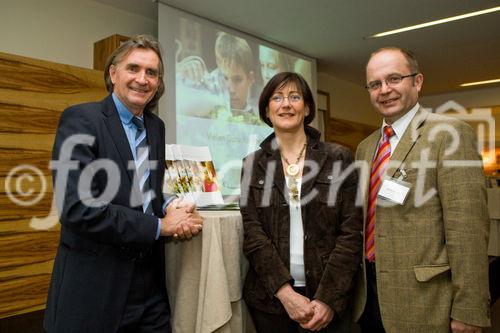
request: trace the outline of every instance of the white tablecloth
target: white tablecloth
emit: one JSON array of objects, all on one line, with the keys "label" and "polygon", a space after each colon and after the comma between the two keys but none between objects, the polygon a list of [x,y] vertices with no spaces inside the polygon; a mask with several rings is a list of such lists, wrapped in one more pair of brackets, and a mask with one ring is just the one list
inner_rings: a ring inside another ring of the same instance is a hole
[{"label": "white tablecloth", "polygon": [[166,245],[166,263],[167,287],[172,313],[172,325],[174,333],[236,332],[238,333],[255,332],[242,297],[242,287],[248,264],[242,253],[243,230],[241,216],[239,211],[201,211],[201,215],[205,218],[203,230],[201,234],[189,241],[169,241]]}]

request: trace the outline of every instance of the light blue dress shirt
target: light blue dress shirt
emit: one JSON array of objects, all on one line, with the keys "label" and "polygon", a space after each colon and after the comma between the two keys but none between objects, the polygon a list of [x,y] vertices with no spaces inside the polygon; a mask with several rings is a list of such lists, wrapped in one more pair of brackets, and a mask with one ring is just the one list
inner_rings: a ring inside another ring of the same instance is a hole
[{"label": "light blue dress shirt", "polygon": [[[137,161],[136,151],[135,146],[135,141],[137,130],[136,126],[132,123],[132,119],[134,116],[124,105],[113,92],[112,97],[116,107],[124,130],[128,140],[129,144],[131,150],[135,161]],[[161,228],[161,221],[158,217],[158,223],[156,235],[155,239],[159,239]],[[166,202],[163,208],[165,212],[166,207],[170,202]],[[144,121],[142,114],[139,118]],[[151,170],[147,170],[148,176],[150,171]]]}]

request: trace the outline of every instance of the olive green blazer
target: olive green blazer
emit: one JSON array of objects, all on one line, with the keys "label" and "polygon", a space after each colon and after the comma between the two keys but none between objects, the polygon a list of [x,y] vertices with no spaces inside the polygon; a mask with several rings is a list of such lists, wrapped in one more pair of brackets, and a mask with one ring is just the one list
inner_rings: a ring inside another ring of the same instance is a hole
[{"label": "olive green blazer", "polygon": [[[386,176],[402,179],[412,186],[403,205],[390,203],[379,198],[376,213],[375,240],[377,285],[381,317],[387,333],[413,332],[449,332],[451,318],[473,325],[485,327],[490,325],[488,279],[488,263],[487,250],[489,227],[484,174],[473,131],[466,123],[456,119],[430,113],[420,108],[402,137],[392,155]],[[361,180],[365,214],[370,167],[381,133],[378,129],[358,145],[356,161],[364,161],[365,168]],[[355,293],[354,319],[358,320],[363,312],[366,300],[366,277],[363,259]]]}]

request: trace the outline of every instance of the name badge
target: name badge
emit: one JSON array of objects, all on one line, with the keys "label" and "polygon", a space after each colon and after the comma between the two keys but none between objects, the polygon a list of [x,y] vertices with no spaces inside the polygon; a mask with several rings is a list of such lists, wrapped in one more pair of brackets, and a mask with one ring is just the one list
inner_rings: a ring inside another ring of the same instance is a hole
[{"label": "name badge", "polygon": [[389,201],[402,205],[403,205],[408,195],[409,191],[411,187],[411,184],[394,178],[390,178],[388,179],[384,179],[378,193],[378,197],[382,198]]}]

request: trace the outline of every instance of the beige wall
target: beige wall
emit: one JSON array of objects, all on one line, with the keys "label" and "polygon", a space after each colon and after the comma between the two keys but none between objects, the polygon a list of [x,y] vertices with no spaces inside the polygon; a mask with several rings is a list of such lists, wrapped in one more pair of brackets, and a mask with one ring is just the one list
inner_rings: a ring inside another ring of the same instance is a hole
[{"label": "beige wall", "polygon": [[157,35],[157,21],[90,0],[22,0],[20,1],[2,1],[0,8],[0,51],[45,60],[89,68],[93,68],[93,43],[104,38],[116,33],[129,36],[138,33],[145,33]]},{"label": "beige wall", "polygon": [[[318,89],[329,92],[331,103],[330,101],[331,116],[333,117],[376,126],[381,125],[381,119],[371,104],[366,90],[362,86],[335,77],[326,73],[322,72],[318,74]],[[500,106],[500,87],[492,88],[466,89],[462,91],[443,94],[425,96],[421,96],[419,101],[423,106],[434,110],[449,101],[453,101],[461,105],[466,108],[479,107]],[[499,117],[495,109],[493,113],[495,118]],[[497,119],[497,132],[499,127]]]},{"label": "beige wall", "polygon": [[318,75],[318,89],[325,91],[330,93],[330,104],[331,116],[333,117],[369,125],[379,126],[381,123],[381,119],[376,111],[370,103],[368,94],[362,85],[357,85],[351,82],[340,79],[321,71]]},{"label": "beige wall", "polygon": [[434,109],[451,100],[456,102],[466,108],[479,107],[500,106],[500,87],[492,87],[494,88],[464,89],[462,91],[444,94],[424,96],[421,99],[422,104],[427,107]]},{"label": "beige wall", "polygon": [[492,119],[495,121],[495,134],[496,148],[500,150],[500,87],[492,87],[494,88],[470,89],[464,89],[464,91],[444,94],[425,96],[421,98],[421,103],[426,107],[431,108],[434,110],[442,106],[447,109],[444,105],[454,105],[452,104],[444,104],[452,101],[457,103],[463,107],[469,109],[469,112],[474,112],[473,108],[486,108],[486,110],[492,107],[490,110]]}]

